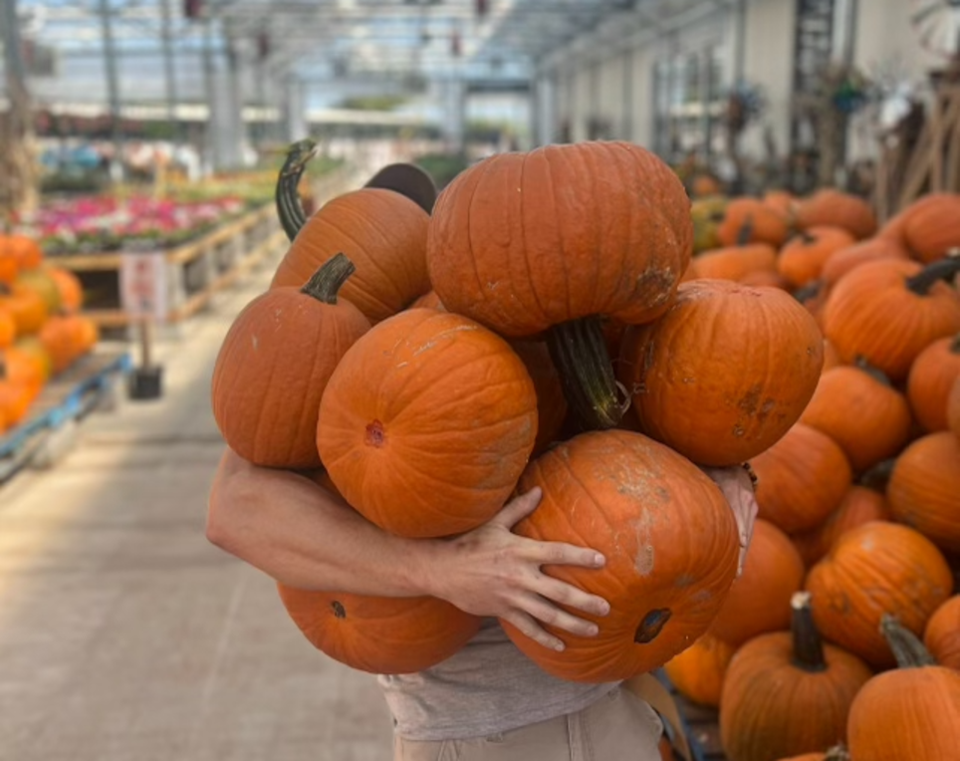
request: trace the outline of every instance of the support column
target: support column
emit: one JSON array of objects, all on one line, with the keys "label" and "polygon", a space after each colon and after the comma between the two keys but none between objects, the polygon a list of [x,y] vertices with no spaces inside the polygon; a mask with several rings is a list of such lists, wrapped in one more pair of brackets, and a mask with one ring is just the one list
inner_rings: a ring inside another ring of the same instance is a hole
[{"label": "support column", "polygon": [[624,69],[623,74],[623,106],[622,117],[623,121],[622,136],[624,140],[633,142],[633,117],[635,98],[634,71],[634,50],[631,46],[623,54]]},{"label": "support column", "polygon": [[33,212],[37,206],[39,178],[34,154],[35,150],[31,103],[26,82],[26,74],[21,54],[21,43],[16,13],[16,0],[0,0],[0,38],[3,42],[7,94],[10,102],[7,114],[0,117],[0,144],[4,144],[4,150],[0,151],[0,216],[5,212]]},{"label": "support column", "polygon": [[110,117],[111,117],[111,137],[114,154],[111,164],[111,176],[116,181],[122,180],[124,175],[122,156],[122,142],[120,126],[121,112],[117,58],[112,29],[112,13],[108,0],[99,0],[98,9],[100,19]]},{"label": "support column", "polygon": [[161,10],[161,38],[164,69],[167,116],[173,129],[173,140],[179,140],[180,136],[179,124],[177,120],[176,108],[178,98],[171,29],[172,5],[173,0],[161,0],[160,6]]}]

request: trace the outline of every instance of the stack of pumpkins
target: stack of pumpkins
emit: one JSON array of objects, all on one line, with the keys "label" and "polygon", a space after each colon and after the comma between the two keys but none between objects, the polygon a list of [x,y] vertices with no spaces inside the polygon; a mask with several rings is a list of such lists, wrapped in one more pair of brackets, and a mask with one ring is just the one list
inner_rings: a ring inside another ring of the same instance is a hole
[{"label": "stack of pumpkins", "polygon": [[14,427],[26,417],[32,404],[46,383],[92,349],[98,340],[98,330],[93,322],[79,313],[82,303],[81,283],[72,273],[45,260],[41,248],[31,237],[18,234],[0,234],[0,434]]},{"label": "stack of pumpkins", "polygon": [[[857,198],[826,189],[807,199],[737,199],[728,205],[720,230],[730,240],[740,231],[743,241],[696,257],[687,276],[719,277],[742,283],[765,282],[794,291],[823,329],[826,361],[813,399],[783,438],[754,459],[760,515],[746,567],[706,636],[665,667],[677,686],[689,699],[719,708],[723,745],[731,761],[770,761],[802,752],[822,750],[847,739],[853,760],[950,758],[960,746],[960,673],[960,637],[960,596],[951,596],[960,559],[960,296],[952,283],[960,266],[951,249],[960,246],[960,194],[933,194],[920,199],[878,229],[870,207]],[[890,646],[919,635],[943,668],[888,672],[893,665],[923,662],[916,649]],[[802,589],[807,596],[791,607],[791,598]]]},{"label": "stack of pumpkins", "polygon": [[[593,619],[601,633],[591,638],[559,633],[567,645],[562,653],[544,648],[503,622],[515,645],[549,673],[579,682],[623,679],[656,668],[697,640],[713,622],[736,576],[739,552],[737,521],[719,489],[698,466],[736,466],[766,450],[792,427],[815,390],[823,360],[823,339],[812,316],[785,291],[703,279],[679,285],[693,250],[690,202],[675,175],[653,154],[630,143],[588,142],[493,156],[467,169],[445,188],[430,213],[400,193],[368,186],[331,200],[299,228],[295,202],[277,199],[288,233],[296,234],[268,289],[245,308],[228,331],[217,360],[212,387],[213,414],[229,447],[252,464],[308,472],[325,490],[387,532],[411,538],[452,537],[486,523],[515,493],[541,487],[541,505],[514,529],[522,535],[595,548],[608,558],[602,570],[551,566],[548,573],[610,600],[611,614]],[[379,673],[417,672],[451,656],[478,630],[477,619],[438,599],[387,599],[280,588],[288,613],[315,646],[353,667]]]}]

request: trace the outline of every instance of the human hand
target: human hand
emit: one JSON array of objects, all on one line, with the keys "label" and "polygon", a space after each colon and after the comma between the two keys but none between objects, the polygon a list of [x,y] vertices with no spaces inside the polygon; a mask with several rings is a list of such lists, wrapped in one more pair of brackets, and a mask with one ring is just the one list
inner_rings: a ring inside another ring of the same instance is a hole
[{"label": "human hand", "polygon": [[705,467],[701,468],[718,486],[732,509],[738,526],[740,549],[738,569],[738,577],[742,572],[758,512],[758,505],[755,498],[753,478],[750,471],[741,466],[734,466],[723,468]]},{"label": "human hand", "polygon": [[538,506],[542,494],[538,487],[510,501],[492,520],[472,531],[452,539],[439,541],[435,546],[436,553],[427,567],[431,578],[428,585],[434,595],[450,602],[466,612],[481,616],[495,616],[511,623],[522,633],[546,647],[560,651],[564,646],[560,639],[548,633],[540,624],[545,623],[580,636],[594,636],[597,632],[596,625],[563,610],[557,603],[603,617],[610,611],[608,601],[543,573],[542,565],[571,565],[593,568],[602,567],[606,560],[596,551],[559,542],[541,542],[514,534],[511,529]]}]

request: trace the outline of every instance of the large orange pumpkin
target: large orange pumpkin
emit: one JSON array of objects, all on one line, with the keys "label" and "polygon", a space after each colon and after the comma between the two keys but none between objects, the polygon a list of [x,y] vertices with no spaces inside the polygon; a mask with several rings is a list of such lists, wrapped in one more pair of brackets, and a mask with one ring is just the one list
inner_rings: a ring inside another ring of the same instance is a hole
[{"label": "large orange pumpkin", "polygon": [[789,230],[787,217],[779,210],[759,199],[743,197],[731,200],[726,206],[723,220],[717,230],[717,236],[723,246],[752,243],[766,243],[778,249],[788,237]]},{"label": "large orange pumpkin", "polygon": [[576,613],[599,626],[595,637],[582,637],[546,627],[566,643],[562,653],[543,647],[504,621],[504,629],[518,648],[552,675],[573,681],[598,682],[629,678],[662,665],[702,636],[721,606],[736,573],[739,553],[737,529],[733,514],[719,489],[704,473],[674,451],[640,434],[618,430],[584,433],[548,451],[530,464],[520,481],[519,489],[524,492],[539,486],[543,493],[538,509],[516,526],[515,533],[541,541],[563,542],[594,548],[607,558],[603,568],[591,569],[565,565],[544,567],[547,574],[608,600],[612,609],[605,617]]},{"label": "large orange pumpkin", "polygon": [[334,483],[349,503],[381,528],[408,537],[442,536],[470,530],[491,518],[505,504],[530,456],[538,430],[537,401],[534,385],[521,359],[502,338],[464,316],[432,310],[407,310],[376,325],[346,352],[331,377],[321,402],[316,437],[319,454]]},{"label": "large orange pumpkin", "polygon": [[879,462],[898,453],[910,438],[913,423],[908,403],[904,396],[894,388],[883,373],[862,362],[854,366],[840,366],[823,373],[813,397],[800,418],[800,422],[826,434],[838,444],[847,456],[855,472],[862,472]]},{"label": "large orange pumpkin", "polygon": [[814,529],[839,505],[852,481],[852,472],[848,461],[841,448],[827,435],[802,423],[797,423],[775,444],[750,461],[758,479],[756,494],[760,517],[769,521],[788,534]]},{"label": "large orange pumpkin", "polygon": [[0,234],[0,259],[11,257],[16,261],[18,272],[31,270],[40,266],[43,260],[43,253],[38,243],[31,237],[21,234]]},{"label": "large orange pumpkin", "polygon": [[848,272],[868,262],[886,259],[909,259],[909,254],[903,245],[890,238],[875,237],[855,244],[835,252],[824,264],[820,275],[822,280],[828,287],[834,285],[838,281]]},{"label": "large orange pumpkin", "polygon": [[643,431],[700,464],[722,466],[743,462],[765,450],[782,437],[802,413],[816,386],[823,360],[823,340],[813,318],[786,292],[770,288],[753,288],[722,280],[693,280],[681,285],[676,299],[664,316],[651,325],[630,327],[624,339],[617,374],[630,393]]},{"label": "large orange pumpkin", "polygon": [[911,631],[900,626],[889,616],[885,616],[883,625],[885,634],[895,655],[899,668],[874,676],[861,690],[854,700],[849,712],[848,733],[850,756],[856,761],[923,761],[937,759],[955,759],[960,745],[960,673],[936,664]]},{"label": "large orange pumpkin", "polygon": [[952,593],[953,577],[946,560],[934,544],[913,528],[889,522],[870,522],[850,531],[839,538],[825,557],[811,569],[807,576],[806,587],[812,594],[814,617],[825,637],[855,653],[875,667],[887,667],[893,665],[893,657],[879,629],[881,616],[885,611],[896,615],[912,632],[921,633],[931,615]]},{"label": "large orange pumpkin", "polygon": [[300,289],[324,262],[342,251],[355,264],[356,272],[344,286],[341,295],[359,309],[373,324],[398,312],[431,289],[426,270],[425,251],[428,214],[412,200],[394,191],[374,188],[364,188],[338,196],[324,205],[310,218],[296,236],[274,275],[271,287],[293,286]]},{"label": "large orange pumpkin", "polygon": [[316,447],[316,426],[321,397],[338,361],[354,342],[370,328],[369,321],[348,301],[337,297],[343,283],[350,277],[354,267],[347,258],[340,254],[324,264],[303,288],[277,287],[252,300],[236,318],[222,344],[215,365],[212,383],[212,406],[214,418],[228,445],[245,460],[265,467],[310,468],[321,464]]},{"label": "large orange pumpkin", "polygon": [[823,523],[811,531],[795,535],[793,541],[807,566],[811,566],[827,554],[838,538],[853,529],[871,521],[891,520],[889,504],[883,494],[873,489],[858,485],[852,485],[837,508],[831,513]]},{"label": "large orange pumpkin", "polygon": [[811,196],[800,201],[796,208],[796,222],[798,227],[804,230],[820,226],[834,226],[846,229],[857,239],[864,239],[872,236],[877,227],[876,217],[870,205],[862,198],[831,188],[824,188],[816,192]]},{"label": "large orange pumpkin", "polygon": [[791,631],[766,634],[751,640],[736,653],[728,669],[721,698],[719,719],[721,740],[727,756],[738,761],[773,761],[781,757],[830,747],[844,740],[850,707],[857,693],[872,676],[870,669],[857,657],[836,646],[823,643],[811,616],[809,594],[797,593],[791,601]]},{"label": "large orange pumpkin", "polygon": [[835,253],[856,243],[855,238],[846,230],[841,227],[811,227],[789,241],[782,247],[777,263],[777,269],[793,287],[801,287],[819,278],[825,265]]},{"label": "large orange pumpkin", "polygon": [[803,561],[787,535],[770,522],[757,519],[742,574],[734,583],[719,613],[711,625],[708,632],[735,646],[739,646],[756,636],[788,628],[791,617],[790,601],[793,594],[802,588],[805,570]]},{"label": "large orange pumpkin", "polygon": [[930,618],[924,631],[923,640],[924,644],[929,650],[938,664],[960,671],[960,595],[955,595],[942,604]]},{"label": "large orange pumpkin", "polygon": [[928,435],[913,442],[897,458],[887,489],[891,512],[895,519],[915,528],[945,550],[960,554],[960,440],[948,430]]},{"label": "large orange pumpkin", "polygon": [[890,259],[867,263],[848,273],[833,287],[824,309],[823,324],[825,336],[835,345],[845,363],[851,363],[860,356],[884,372],[895,382],[905,379],[913,361],[924,348],[936,339],[960,332],[960,297],[955,289],[939,280],[960,271],[960,258],[953,260],[945,260],[924,268],[913,261]]},{"label": "large orange pumpkin", "polygon": [[664,671],[677,691],[687,699],[700,704],[716,708],[719,704],[724,677],[729,663],[735,652],[734,646],[713,635],[708,631],[689,647],[664,664]]},{"label": "large orange pumpkin", "polygon": [[907,384],[907,394],[912,409],[917,420],[926,431],[934,432],[948,429],[947,404],[950,392],[955,382],[960,376],[960,332],[951,338],[945,337],[935,341],[924,349],[917,357],[911,366]]}]

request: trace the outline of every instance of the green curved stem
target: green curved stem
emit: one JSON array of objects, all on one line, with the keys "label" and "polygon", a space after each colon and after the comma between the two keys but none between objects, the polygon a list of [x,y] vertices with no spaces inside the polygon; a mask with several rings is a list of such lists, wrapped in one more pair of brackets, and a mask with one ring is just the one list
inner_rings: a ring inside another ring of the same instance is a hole
[{"label": "green curved stem", "polygon": [[280,222],[289,240],[293,241],[299,231],[306,222],[306,217],[298,195],[298,186],[306,165],[316,154],[316,143],[308,138],[292,144],[288,149],[287,157],[279,173],[275,193],[275,202]]},{"label": "green curved stem", "polygon": [[916,275],[907,279],[906,284],[908,289],[919,295],[926,295],[931,287],[937,282],[953,276],[960,272],[960,257],[947,257],[929,265]]},{"label": "green curved stem", "polygon": [[348,278],[355,272],[355,266],[352,262],[344,253],[340,252],[323,264],[311,277],[305,285],[301,288],[301,292],[326,304],[335,305],[339,291]]},{"label": "green curved stem", "polygon": [[891,649],[900,668],[910,668],[937,665],[935,660],[919,638],[911,631],[902,625],[895,617],[888,613],[884,613],[881,619],[880,630]]},{"label": "green curved stem", "polygon": [[888,375],[872,364],[866,358],[861,355],[857,355],[854,360],[854,366],[867,374],[873,379],[885,386],[892,387],[892,383]]}]

